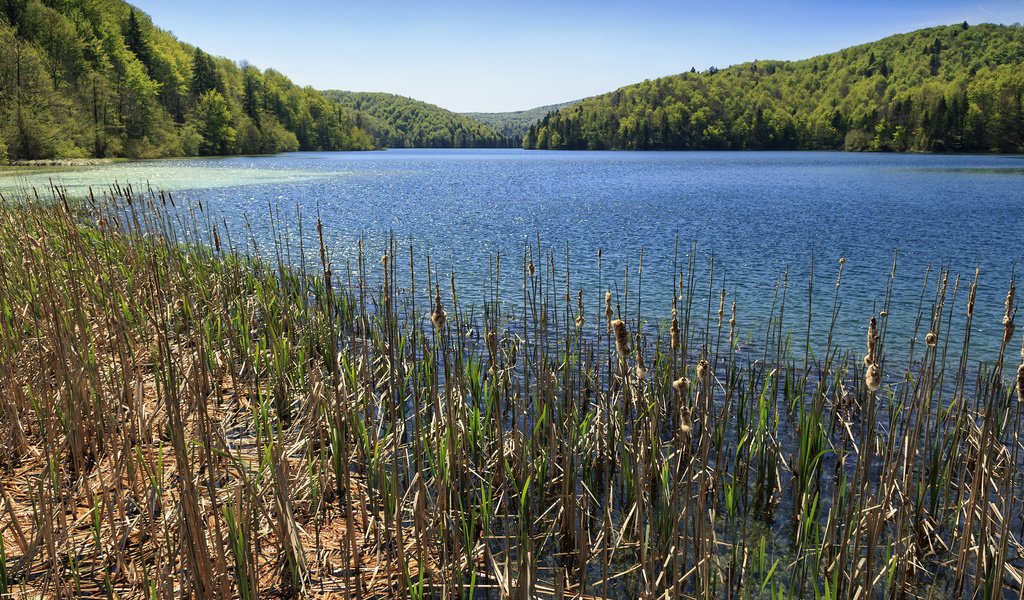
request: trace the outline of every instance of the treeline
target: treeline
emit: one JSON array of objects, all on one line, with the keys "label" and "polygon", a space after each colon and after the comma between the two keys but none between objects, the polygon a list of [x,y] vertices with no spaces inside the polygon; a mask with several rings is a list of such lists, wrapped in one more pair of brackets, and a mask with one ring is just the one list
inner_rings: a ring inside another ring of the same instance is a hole
[{"label": "treeline", "polygon": [[309,88],[298,87],[282,74],[217,58],[177,40],[173,35],[154,26],[149,17],[121,0],[0,0],[0,159],[23,159],[101,157],[148,157],[258,153],[298,150],[364,149],[373,146],[369,135],[356,126],[354,115]]},{"label": "treeline", "polygon": [[553,105],[549,105],[526,110],[509,112],[489,113],[473,112],[460,114],[480,122],[492,128],[507,138],[510,146],[520,146],[525,135],[528,131],[530,126],[535,124],[548,114],[581,102],[577,100]]},{"label": "treeline", "polygon": [[925,29],[798,62],[758,61],[727,68],[685,73],[629,86],[549,114],[528,130],[522,146],[540,149],[831,149],[893,151],[1024,152],[1024,27],[989,25],[969,26],[965,24]]},{"label": "treeline", "polygon": [[377,145],[390,148],[472,148],[505,147],[510,144],[506,137],[481,122],[428,103],[393,94],[366,92],[351,92],[333,90],[322,93],[342,106],[357,111],[358,125],[369,132]]}]

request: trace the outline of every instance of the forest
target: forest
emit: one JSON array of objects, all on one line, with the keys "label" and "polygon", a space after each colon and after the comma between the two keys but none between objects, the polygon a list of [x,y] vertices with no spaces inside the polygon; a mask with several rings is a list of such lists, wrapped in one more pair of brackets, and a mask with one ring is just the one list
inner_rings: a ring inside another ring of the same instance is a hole
[{"label": "forest", "polygon": [[344,107],[357,111],[358,125],[369,132],[378,146],[393,148],[462,148],[503,147],[509,145],[507,138],[491,127],[469,117],[457,114],[432,104],[393,94],[365,92],[351,92],[332,90],[323,94]]},{"label": "forest", "polygon": [[184,43],[154,25],[148,16],[120,0],[1,0],[0,5],[0,161],[48,158],[116,157],[143,158],[177,156],[264,153],[298,150],[368,149],[374,146],[369,135],[358,127],[354,115],[311,89],[297,86],[281,73],[211,56],[199,48]]},{"label": "forest", "polygon": [[962,24],[920,30],[797,62],[754,61],[722,69],[711,68],[637,83],[549,114],[528,130],[522,146],[535,149],[838,149],[853,151],[974,152],[1024,152],[1024,63],[1024,27]]},{"label": "forest", "polygon": [[461,113],[462,115],[481,122],[497,131],[507,138],[510,146],[521,146],[523,139],[529,128],[551,112],[566,108],[580,102],[579,100],[544,106],[531,109],[508,112],[477,112]]}]

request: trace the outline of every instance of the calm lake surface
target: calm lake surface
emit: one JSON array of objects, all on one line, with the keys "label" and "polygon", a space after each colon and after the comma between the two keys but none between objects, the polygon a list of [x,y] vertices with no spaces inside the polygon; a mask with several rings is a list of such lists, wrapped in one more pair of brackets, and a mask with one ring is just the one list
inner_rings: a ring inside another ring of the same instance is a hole
[{"label": "calm lake surface", "polygon": [[[892,355],[906,356],[916,320],[926,269],[933,266],[925,297],[925,310],[935,293],[935,272],[942,265],[962,277],[949,350],[959,351],[969,278],[981,268],[972,350],[974,358],[993,359],[1001,333],[1002,305],[1011,276],[1024,256],[1024,161],[1021,157],[863,154],[800,152],[531,152],[516,150],[391,150],[365,153],[297,153],[264,157],[146,161],[39,174],[0,177],[0,192],[32,185],[46,187],[50,179],[75,191],[101,189],[113,182],[175,191],[175,198],[199,200],[231,229],[236,244],[243,240],[243,215],[247,215],[262,249],[271,250],[269,207],[278,208],[294,244],[297,207],[305,217],[307,256],[316,257],[314,217],[319,208],[338,272],[355,254],[357,241],[364,238],[371,265],[380,257],[390,232],[406,247],[411,240],[421,261],[428,253],[437,273],[455,272],[462,300],[483,301],[490,259],[501,253],[504,296],[512,306],[521,296],[523,248],[539,239],[560,267],[565,264],[565,243],[569,243],[572,291],[583,288],[590,322],[603,312],[603,289],[622,294],[626,269],[633,298],[636,294],[638,257],[644,251],[642,310],[644,318],[654,323],[669,318],[676,239],[682,266],[692,240],[697,242],[703,309],[707,311],[709,257],[715,258],[714,314],[722,285],[738,303],[741,335],[761,339],[780,275],[790,269],[785,323],[802,346],[810,257],[815,259],[814,322],[820,347],[829,322],[839,258],[846,257],[838,340],[861,353],[869,315],[881,306],[895,250],[900,253],[888,343]],[[604,253],[603,274],[597,272],[597,250]],[[1014,361],[1019,348],[1019,333],[1009,351]]]}]

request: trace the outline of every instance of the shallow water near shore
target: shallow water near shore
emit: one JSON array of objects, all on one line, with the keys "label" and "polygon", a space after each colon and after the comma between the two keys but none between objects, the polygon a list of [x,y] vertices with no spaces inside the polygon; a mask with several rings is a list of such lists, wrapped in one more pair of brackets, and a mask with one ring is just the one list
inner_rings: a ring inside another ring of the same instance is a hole
[{"label": "shallow water near shore", "polygon": [[[635,298],[642,297],[642,317],[653,322],[669,318],[674,274],[684,267],[691,242],[697,241],[699,278],[705,293],[694,305],[708,309],[710,259],[715,257],[711,312],[717,312],[720,288],[737,304],[741,338],[748,332],[762,331],[771,311],[777,285],[788,268],[788,292],[785,320],[799,346],[806,328],[809,267],[813,255],[815,267],[812,349],[828,329],[840,256],[846,258],[836,339],[842,346],[860,351],[868,318],[881,304],[896,250],[899,254],[887,343],[900,355],[913,335],[922,297],[925,311],[935,293],[937,269],[949,267],[951,292],[956,274],[962,275],[950,333],[952,347],[959,347],[968,285],[976,267],[981,271],[971,357],[991,361],[998,349],[1004,295],[1024,251],[1019,235],[1024,228],[1024,160],[1017,156],[971,156],[860,154],[821,152],[529,152],[517,150],[391,150],[383,152],[294,153],[273,156],[145,161],[0,177],[0,191],[6,194],[30,186],[45,188],[51,181],[79,194],[100,191],[112,183],[174,192],[176,200],[202,201],[213,222],[225,222],[237,247],[244,247],[246,215],[261,251],[273,251],[270,210],[279,212],[278,230],[296,262],[299,245],[296,214],[303,213],[306,256],[317,261],[314,219],[319,211],[338,271],[356,256],[357,241],[363,238],[368,258],[379,256],[392,233],[402,248],[413,244],[419,262],[429,255],[436,273],[454,272],[463,297],[483,302],[492,259],[502,255],[502,298],[514,303],[521,295],[523,251],[536,241],[563,266],[568,242],[571,295],[582,288],[590,317],[598,317],[606,288],[624,297],[624,275],[629,272],[629,314],[636,315]],[[639,250],[643,249],[642,295],[637,295]],[[929,264],[932,269],[927,289],[921,290]],[[604,255],[598,272],[598,250]]]}]

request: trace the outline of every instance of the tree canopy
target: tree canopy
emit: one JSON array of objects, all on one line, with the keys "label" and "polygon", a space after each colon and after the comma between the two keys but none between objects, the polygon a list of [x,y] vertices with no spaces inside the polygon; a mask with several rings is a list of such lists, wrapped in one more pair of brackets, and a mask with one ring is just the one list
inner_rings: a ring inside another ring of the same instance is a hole
[{"label": "tree canopy", "polygon": [[501,147],[509,145],[505,136],[479,121],[444,109],[435,105],[405,97],[386,93],[352,92],[331,90],[323,93],[343,107],[358,111],[360,118],[359,124],[371,133],[375,142],[382,147],[401,148],[411,147],[422,148],[466,148]]},{"label": "tree canopy", "polygon": [[292,150],[366,149],[373,145],[369,135],[358,127],[353,113],[323,98],[315,89],[298,87],[281,74],[214,57],[154,26],[148,16],[120,0],[4,0],[0,5],[0,149],[4,159],[99,157],[153,157],[204,154],[264,153]]},{"label": "tree canopy", "polygon": [[548,114],[526,132],[523,147],[543,149],[829,149],[897,151],[1024,152],[1024,27],[983,24],[969,27],[966,23],[914,31],[802,61],[755,61],[726,68],[684,73],[631,85]]}]

